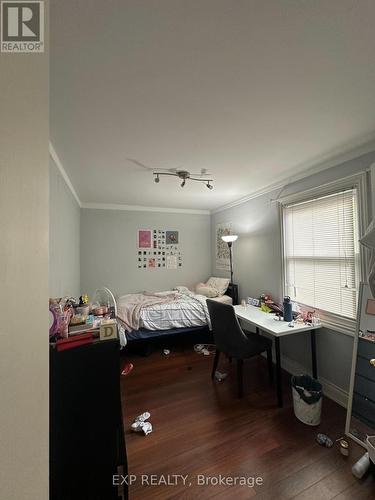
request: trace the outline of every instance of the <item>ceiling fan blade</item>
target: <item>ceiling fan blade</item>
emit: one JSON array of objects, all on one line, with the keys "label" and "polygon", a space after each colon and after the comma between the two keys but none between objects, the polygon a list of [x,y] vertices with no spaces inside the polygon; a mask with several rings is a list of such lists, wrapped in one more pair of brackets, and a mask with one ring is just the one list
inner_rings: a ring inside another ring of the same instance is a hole
[{"label": "ceiling fan blade", "polygon": [[211,175],[207,170],[205,172],[197,173],[190,173],[190,176],[195,177],[203,177],[205,178],[212,177],[212,173]]},{"label": "ceiling fan blade", "polygon": [[149,171],[153,171],[154,170],[153,168],[148,166],[137,160],[132,158],[127,158],[127,160],[140,167],[145,169]]}]

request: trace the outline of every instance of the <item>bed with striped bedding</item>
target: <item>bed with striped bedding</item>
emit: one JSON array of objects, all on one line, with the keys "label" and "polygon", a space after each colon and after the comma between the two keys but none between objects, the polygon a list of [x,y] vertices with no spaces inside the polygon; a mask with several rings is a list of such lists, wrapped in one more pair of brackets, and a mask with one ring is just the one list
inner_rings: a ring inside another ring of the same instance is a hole
[{"label": "bed with striped bedding", "polygon": [[[184,287],[179,287],[177,297],[173,300],[140,308],[139,329],[137,330],[127,328],[126,335],[129,341],[139,338],[145,339],[157,335],[164,335],[172,332],[177,334],[179,330],[185,332],[208,326],[210,329],[210,319],[206,303],[207,297],[193,293]],[[215,299],[223,302],[232,303],[232,299],[228,296],[224,295]],[[172,295],[170,290],[165,292],[159,292],[158,295]]]}]

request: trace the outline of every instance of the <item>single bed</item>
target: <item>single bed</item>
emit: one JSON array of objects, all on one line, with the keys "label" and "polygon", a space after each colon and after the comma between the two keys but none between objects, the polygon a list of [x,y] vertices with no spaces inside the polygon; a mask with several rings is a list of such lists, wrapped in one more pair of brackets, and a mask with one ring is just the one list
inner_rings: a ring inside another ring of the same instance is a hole
[{"label": "single bed", "polygon": [[[122,309],[121,304],[129,298],[134,297],[134,295],[125,296],[118,298],[118,317],[121,323],[125,326],[127,342],[132,342],[140,340],[145,341],[157,338],[166,338],[171,336],[197,334],[201,333],[205,335],[210,331],[210,322],[209,315],[206,303],[207,297],[193,292],[184,287],[178,287],[173,291],[160,292],[156,295],[159,297],[170,297],[170,300],[162,301],[159,303],[139,307],[138,314],[139,318],[135,325],[139,328],[131,328],[128,311],[126,311],[121,314]],[[225,284],[224,293],[216,297],[209,297],[223,303],[232,304],[234,299],[232,299],[234,284],[228,288],[228,280]],[[178,295],[175,298],[170,296],[173,293]]]}]

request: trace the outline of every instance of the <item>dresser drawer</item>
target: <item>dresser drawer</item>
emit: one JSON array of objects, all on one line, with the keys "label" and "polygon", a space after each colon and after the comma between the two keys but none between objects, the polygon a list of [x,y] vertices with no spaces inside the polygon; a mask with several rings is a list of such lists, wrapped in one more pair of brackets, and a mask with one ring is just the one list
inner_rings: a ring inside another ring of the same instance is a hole
[{"label": "dresser drawer", "polygon": [[357,377],[356,375],[355,381],[354,392],[367,398],[368,398],[374,402],[375,402],[375,382],[361,376],[360,376],[357,371]]},{"label": "dresser drawer", "polygon": [[354,393],[353,395],[352,414],[368,425],[372,428],[375,428],[375,404],[363,397]]},{"label": "dresser drawer", "polygon": [[356,373],[365,377],[373,381],[375,381],[375,367],[371,365],[369,359],[358,356],[357,359],[356,369]]},{"label": "dresser drawer", "polygon": [[372,359],[375,358],[375,343],[359,338],[358,341],[358,355],[364,357],[368,359]]}]

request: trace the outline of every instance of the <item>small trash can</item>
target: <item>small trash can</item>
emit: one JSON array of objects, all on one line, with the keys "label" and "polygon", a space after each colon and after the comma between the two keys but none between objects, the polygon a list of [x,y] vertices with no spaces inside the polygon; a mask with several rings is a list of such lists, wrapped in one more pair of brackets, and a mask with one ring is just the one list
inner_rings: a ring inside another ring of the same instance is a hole
[{"label": "small trash can", "polygon": [[311,426],[315,426],[320,425],[322,400],[322,385],[316,380],[307,375],[292,376],[292,383],[293,403],[295,416],[302,422]]}]

